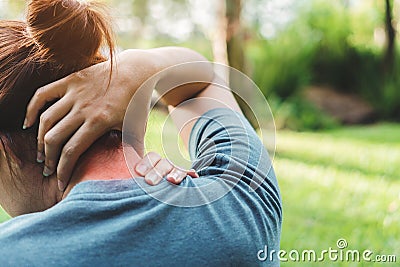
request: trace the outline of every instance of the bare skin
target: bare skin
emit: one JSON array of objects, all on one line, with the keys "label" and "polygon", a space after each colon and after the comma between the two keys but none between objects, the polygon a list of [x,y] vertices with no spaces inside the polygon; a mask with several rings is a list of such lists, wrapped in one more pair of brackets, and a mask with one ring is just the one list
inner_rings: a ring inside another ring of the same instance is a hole
[{"label": "bare skin", "polygon": [[[36,119],[38,112],[46,102],[56,99],[61,99],[41,115],[38,143],[39,153],[45,151],[47,169],[53,166],[48,166],[53,160],[57,169],[57,176],[54,171],[50,176],[58,178],[58,184],[61,190],[67,193],[78,183],[85,180],[98,179],[114,179],[117,173],[118,179],[128,174],[124,165],[122,154],[117,154],[113,160],[112,166],[96,163],[94,159],[102,154],[93,155],[85,164],[85,168],[78,168],[74,171],[70,182],[70,174],[75,167],[77,159],[99,136],[112,129],[121,129],[124,113],[128,104],[127,97],[132,95],[146,78],[128,79],[135,73],[141,71],[136,59],[142,57],[143,64],[150,62],[156,58],[157,63],[151,64],[152,71],[148,71],[148,75],[156,70],[164,69],[173,64],[173,58],[179,58],[182,62],[182,55],[188,52],[187,57],[194,61],[198,61],[203,58],[193,51],[179,48],[162,48],[151,51],[133,50],[128,51],[129,55],[117,61],[119,71],[114,73],[110,87],[106,90],[108,82],[106,78],[109,70],[106,62],[89,68],[80,73],[72,75],[40,89],[30,102],[27,112],[25,127],[32,125]],[[204,113],[211,109],[223,107],[228,108],[241,112],[239,107],[230,90],[214,84],[225,85],[224,81],[215,76],[211,67],[210,69],[184,69],[183,72],[196,72],[199,81],[210,80],[209,84],[192,84],[178,87],[163,99],[169,106],[170,113],[187,147],[191,130],[197,119]],[[141,148],[133,149],[137,156],[133,160],[138,176],[145,176],[146,182],[153,185],[159,183],[166,172],[169,182],[179,183],[187,173],[169,164],[167,160],[153,153],[148,155],[142,159]],[[131,130],[135,133],[139,140],[143,140],[147,118],[141,118],[139,124]],[[149,91],[144,93],[142,103],[149,101],[153,89],[149,87]],[[161,91],[163,87],[163,80],[154,81],[154,85]],[[94,93],[86,88],[101,88]],[[179,73],[171,73],[172,77],[180,78]],[[61,155],[59,162],[57,155]],[[105,168],[111,171],[104,172]]]},{"label": "bare skin", "polygon": [[[175,64],[198,61],[207,61],[204,57],[193,51],[188,49],[171,47],[146,50],[126,50],[118,56],[115,70],[108,89],[108,74],[110,70],[109,62],[101,63],[69,76],[39,89],[28,105],[24,128],[30,127],[36,120],[39,110],[48,102],[55,99],[60,99],[41,115],[38,137],[38,162],[45,162],[43,176],[49,176],[56,172],[59,182],[59,189],[63,191],[68,183],[74,168],[81,154],[98,138],[105,133],[113,129],[121,130],[123,118],[130,99],[143,82],[156,73]],[[207,84],[192,85],[181,88],[180,94],[167,94],[163,99],[168,103],[179,103],[197,94],[205,88]],[[213,74],[210,64],[210,69],[201,69],[185,70],[196,76],[199,76],[199,80],[212,80]],[[142,118],[132,131],[138,140],[143,140],[147,118]],[[140,101],[145,106],[150,101],[151,91]],[[143,147],[134,147],[141,157],[142,155]],[[154,81],[154,85],[162,85],[163,81]],[[183,174],[176,169],[175,173]],[[91,90],[87,88],[94,88],[97,90]],[[175,76],[180,77],[179,72]]]},{"label": "bare skin", "polygon": [[[29,105],[25,128],[31,126],[37,118],[38,112],[45,103],[55,99],[60,99],[45,112],[41,115],[38,148],[38,162],[43,161],[45,151],[47,171],[44,178],[41,172],[42,165],[28,162],[22,163],[17,159],[12,159],[11,163],[19,179],[15,180],[8,168],[4,147],[0,146],[0,202],[3,208],[12,216],[45,210],[57,204],[79,182],[88,180],[132,178],[132,174],[128,172],[123,157],[122,151],[114,151],[111,159],[108,152],[92,147],[90,155],[81,156],[94,142],[100,136],[112,129],[121,129],[123,118],[127,104],[137,88],[150,76],[173,63],[169,58],[172,53],[179,59],[177,63],[204,60],[202,56],[191,50],[178,48],[163,48],[150,51],[142,50],[128,50],[121,54],[117,60],[117,64],[111,80],[110,87],[107,88],[110,66],[107,62],[96,65],[39,89]],[[137,169],[133,176],[144,176],[147,183],[155,185],[166,175],[169,182],[179,184],[187,174],[193,177],[198,177],[193,170],[186,171],[174,166],[168,161],[153,153],[144,156],[139,146],[137,157],[130,163],[137,164]],[[204,89],[205,85],[190,87],[191,93],[187,91],[181,95],[177,94],[173,97],[174,102],[189,97]],[[138,124],[132,131],[139,137],[144,135],[146,118],[141,118],[142,124]],[[201,80],[213,78],[211,69],[204,73],[200,71]],[[47,170],[58,165],[59,172]],[[142,99],[143,103],[149,102],[151,97]],[[56,179],[60,177],[66,177],[66,179]],[[150,96],[152,91],[145,95]],[[106,157],[107,161],[102,160]]]}]

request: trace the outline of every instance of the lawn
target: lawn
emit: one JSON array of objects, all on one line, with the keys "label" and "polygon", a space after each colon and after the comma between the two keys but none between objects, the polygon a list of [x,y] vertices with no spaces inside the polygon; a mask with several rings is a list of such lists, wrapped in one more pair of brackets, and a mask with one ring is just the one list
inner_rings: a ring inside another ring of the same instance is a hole
[{"label": "lawn", "polygon": [[[318,254],[325,249],[337,249],[336,243],[338,239],[344,238],[349,246],[344,250],[370,250],[374,252],[373,257],[378,254],[393,254],[397,256],[397,265],[393,263],[380,264],[339,262],[333,263],[326,258],[325,263],[296,262],[282,263],[283,266],[397,266],[400,261],[400,139],[400,125],[392,124],[379,124],[370,126],[354,127],[346,127],[334,130],[314,133],[299,133],[287,131],[277,132],[277,150],[274,163],[282,194],[284,213],[281,247],[285,251],[312,249]],[[176,162],[187,166],[187,154],[181,157],[179,152],[184,150],[178,142],[169,142],[170,146],[161,147],[161,138],[172,138],[176,136],[176,131],[168,120],[161,136],[160,132],[163,127],[163,120],[159,113],[152,113],[146,140],[146,148],[166,154]],[[7,220],[7,216],[0,212],[0,221]]]},{"label": "lawn", "polygon": [[[289,251],[293,249],[301,250],[308,249],[313,249],[319,252],[330,247],[337,250],[336,243],[338,239],[343,238],[347,240],[349,250],[357,249],[361,251],[368,249],[377,254],[395,254],[400,262],[400,166],[400,125],[385,124],[360,127],[349,127],[336,130],[318,133],[277,132],[277,153],[274,164],[282,192],[284,211],[284,218],[281,248]],[[334,266],[375,266],[372,263],[356,263],[340,262]],[[321,266],[321,263],[288,263],[281,266]],[[399,266],[387,263],[376,266]],[[326,262],[326,266],[331,266],[333,262]]]}]

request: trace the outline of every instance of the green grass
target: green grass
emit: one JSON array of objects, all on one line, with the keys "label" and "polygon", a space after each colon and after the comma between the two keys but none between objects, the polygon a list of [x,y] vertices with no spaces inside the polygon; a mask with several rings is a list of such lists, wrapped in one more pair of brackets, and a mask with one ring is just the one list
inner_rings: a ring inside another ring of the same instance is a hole
[{"label": "green grass", "polygon": [[0,206],[0,222],[3,222],[9,219],[10,219],[10,215],[9,217],[8,215]]},{"label": "green grass", "polygon": [[[299,133],[283,131],[277,133],[277,151],[274,164],[281,188],[284,211],[284,220],[282,234],[281,249],[287,250],[298,249],[296,250],[313,249],[319,252],[330,247],[337,249],[336,243],[339,238],[345,238],[348,243],[348,249],[357,249],[361,251],[369,249],[378,254],[393,254],[397,256],[397,262],[400,262],[400,166],[400,125],[384,124],[370,126],[358,127],[350,127],[318,133]],[[395,264],[383,264],[338,262],[333,266],[398,266]],[[321,266],[322,263],[292,263],[283,263],[282,266]],[[326,261],[324,266],[332,266],[332,262]]]},{"label": "green grass", "polygon": [[[336,249],[337,239],[344,238],[348,241],[348,249],[371,250],[376,254],[393,254],[397,256],[397,265],[400,261],[400,139],[400,125],[392,124],[380,124],[371,126],[349,127],[315,133],[302,133],[283,131],[277,133],[277,148],[274,165],[280,185],[283,200],[284,216],[281,244],[281,248],[287,251],[294,250],[314,249],[318,253],[330,247]],[[187,154],[177,138],[177,133],[169,119],[163,128],[165,118],[158,113],[152,113],[146,138],[146,150],[155,150],[171,159],[178,164],[188,167]],[[380,264],[365,263],[331,262],[327,260],[323,263],[302,263],[298,262],[282,263],[283,266],[397,266],[393,263]],[[162,138],[177,141],[168,142],[168,146],[161,146]],[[0,221],[7,219],[0,211]]]}]

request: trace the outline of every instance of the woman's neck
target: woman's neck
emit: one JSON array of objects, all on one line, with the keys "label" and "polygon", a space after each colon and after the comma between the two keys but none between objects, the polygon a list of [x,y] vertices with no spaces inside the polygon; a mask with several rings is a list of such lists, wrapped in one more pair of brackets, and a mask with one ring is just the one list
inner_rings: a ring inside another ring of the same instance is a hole
[{"label": "woman's neck", "polygon": [[[81,182],[91,180],[102,180],[125,179],[130,179],[139,176],[132,168],[132,174],[130,171],[126,162],[123,150],[119,149],[115,151],[101,151],[94,149],[81,160],[63,194],[62,198],[64,199],[72,189],[76,185]],[[134,166],[141,158],[135,150],[131,149],[129,151],[129,165]]]}]

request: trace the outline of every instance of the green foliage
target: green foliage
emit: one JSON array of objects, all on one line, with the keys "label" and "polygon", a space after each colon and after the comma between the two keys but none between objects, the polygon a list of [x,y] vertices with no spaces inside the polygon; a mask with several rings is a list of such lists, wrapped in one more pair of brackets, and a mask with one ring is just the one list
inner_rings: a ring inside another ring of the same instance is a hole
[{"label": "green foliage", "polygon": [[314,46],[312,42],[302,42],[303,35],[293,30],[293,34],[288,33],[275,40],[254,42],[249,45],[247,52],[248,57],[252,63],[252,78],[267,97],[272,93],[284,99],[290,96],[304,86],[310,83],[311,79],[310,65],[313,54]]},{"label": "green foliage", "polygon": [[335,1],[328,2],[319,0],[320,1],[313,1],[310,9],[303,12],[296,23],[305,23],[310,30],[309,35],[318,36],[319,42],[318,46],[327,50],[328,53],[335,56],[343,56],[344,50],[348,45],[348,39],[351,33],[349,13],[346,10],[342,3]]},{"label": "green foliage", "polygon": [[383,61],[384,49],[378,47],[373,43],[374,29],[383,25],[382,15],[378,16],[379,12],[374,10],[375,4],[367,3],[363,6],[365,10],[355,11],[346,6],[343,1],[333,1],[314,0],[310,6],[300,11],[296,20],[270,40],[253,40],[247,47],[248,57],[252,65],[252,78],[267,97],[276,97],[277,107],[280,111],[276,113],[283,126],[299,130],[329,128],[333,127],[335,123],[299,97],[299,93],[303,88],[313,84],[327,85],[343,92],[357,94],[369,102],[375,107],[379,119],[399,120],[400,116],[400,75],[394,75],[400,71],[400,59],[395,59],[396,69],[392,72],[388,71]]},{"label": "green foliage", "polygon": [[339,123],[334,119],[326,114],[323,113],[310,103],[298,96],[294,96],[283,101],[278,98],[274,97],[269,97],[269,103],[273,111],[275,120],[276,126],[279,129],[285,128],[298,131],[317,130],[328,129],[332,129],[338,127]]},{"label": "green foliage", "polygon": [[311,9],[302,11],[300,16],[290,25],[271,40],[261,40],[253,42],[249,45],[247,52],[250,60],[253,64],[253,78],[260,87],[266,96],[272,93],[282,98],[287,98],[312,82],[319,79],[318,72],[314,72],[314,70],[329,63],[330,65],[321,70],[323,80],[325,73],[331,73],[333,69],[339,68],[340,63],[347,57],[347,50],[349,46],[347,41],[350,31],[347,15],[342,6],[338,4],[328,4],[324,1],[316,1]]},{"label": "green foliage", "polygon": [[384,82],[382,90],[383,91],[377,101],[376,105],[378,109],[383,116],[387,118],[391,118],[399,120],[400,116],[400,77],[394,73],[394,74],[389,76]]}]

